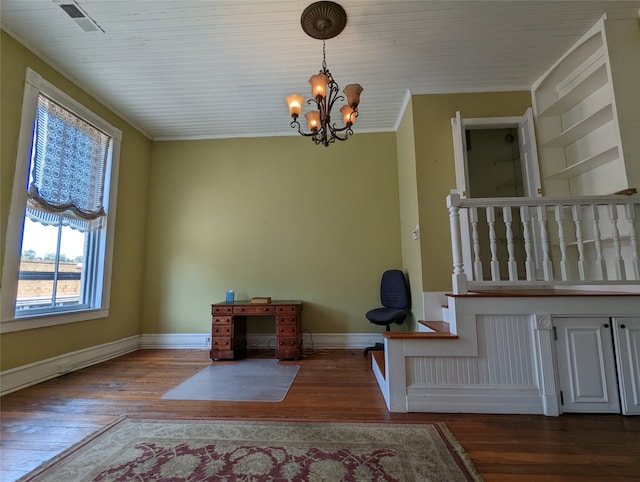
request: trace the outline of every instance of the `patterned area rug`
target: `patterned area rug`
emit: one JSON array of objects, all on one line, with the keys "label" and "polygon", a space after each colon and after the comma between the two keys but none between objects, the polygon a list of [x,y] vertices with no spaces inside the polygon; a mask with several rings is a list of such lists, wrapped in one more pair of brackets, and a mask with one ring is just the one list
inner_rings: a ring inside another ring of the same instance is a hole
[{"label": "patterned area rug", "polygon": [[460,447],[444,424],[389,424],[306,422],[247,422],[241,421],[132,419],[123,417],[79,443],[56,458],[22,478],[21,481],[97,481],[266,481],[439,481],[482,481]]}]

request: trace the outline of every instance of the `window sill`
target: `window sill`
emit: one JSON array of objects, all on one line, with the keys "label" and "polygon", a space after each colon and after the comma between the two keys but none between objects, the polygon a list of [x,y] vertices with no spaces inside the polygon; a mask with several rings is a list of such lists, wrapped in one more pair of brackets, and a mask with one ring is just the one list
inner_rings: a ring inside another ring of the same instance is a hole
[{"label": "window sill", "polygon": [[98,309],[96,310],[86,310],[78,312],[71,312],[40,316],[16,318],[3,320],[0,324],[0,334],[54,326],[96,319],[105,318],[109,315],[109,309]]}]

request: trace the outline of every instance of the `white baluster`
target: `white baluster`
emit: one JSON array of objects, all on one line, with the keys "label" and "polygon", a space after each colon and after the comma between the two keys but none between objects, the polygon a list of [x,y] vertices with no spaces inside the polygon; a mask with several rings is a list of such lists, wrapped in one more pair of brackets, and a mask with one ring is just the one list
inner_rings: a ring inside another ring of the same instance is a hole
[{"label": "white baluster", "polygon": [[555,211],[555,218],[558,229],[558,235],[561,257],[560,261],[561,275],[563,281],[567,281],[569,279],[568,268],[568,262],[566,244],[565,236],[564,231],[564,221],[565,217],[564,206],[557,205],[554,209]]},{"label": "white baluster", "polygon": [[547,226],[547,214],[545,206],[538,206],[537,210],[538,212],[538,218],[543,254],[543,272],[544,280],[548,281],[553,279],[553,268],[550,256],[550,251],[549,238]]},{"label": "white baluster", "polygon": [[617,205],[613,204],[608,204],[607,208],[612,230],[612,236],[614,251],[614,262],[615,280],[626,280],[625,268],[621,253],[621,248],[619,231],[618,226],[618,216]]},{"label": "white baluster", "polygon": [[572,208],[572,215],[575,228],[576,241],[578,252],[578,272],[580,281],[586,279],[585,269],[584,246],[581,222],[582,223],[582,206],[573,205]]},{"label": "white baluster", "polygon": [[483,280],[483,271],[480,253],[480,247],[478,231],[478,213],[476,207],[470,207],[469,210],[469,214],[470,222],[472,229],[473,257],[474,280],[481,281]]},{"label": "white baluster", "polygon": [[523,231],[525,254],[525,261],[526,279],[529,281],[535,280],[535,262],[533,258],[532,251],[531,226],[531,219],[528,205],[520,208],[521,221],[523,226]]},{"label": "white baluster", "polygon": [[495,212],[494,207],[486,207],[486,217],[489,228],[489,239],[490,245],[491,259],[490,263],[492,280],[495,281],[499,281],[500,279],[499,263],[497,255],[497,239],[495,229]]},{"label": "white baluster", "polygon": [[457,294],[463,294],[467,293],[467,281],[463,266],[462,244],[461,239],[461,232],[459,218],[460,195],[455,192],[451,192],[446,201],[449,212],[451,237],[452,241],[453,270],[452,279],[453,291]]},{"label": "white baluster", "polygon": [[638,252],[638,243],[637,239],[635,222],[636,216],[635,206],[632,204],[625,204],[625,213],[629,231],[631,249],[632,255],[632,260],[631,264],[633,272],[633,279],[640,280],[640,264]]},{"label": "white baluster", "polygon": [[512,214],[511,207],[504,206],[503,209],[503,216],[506,229],[507,244],[508,256],[508,264],[509,280],[514,281],[518,279],[517,264],[516,265],[515,255],[513,235],[512,224]]},{"label": "white baluster", "polygon": [[593,228],[594,243],[596,250],[596,257],[595,266],[597,278],[601,280],[607,280],[606,264],[603,257],[601,236],[599,225],[599,213],[597,205],[591,205],[590,208],[592,218]]}]

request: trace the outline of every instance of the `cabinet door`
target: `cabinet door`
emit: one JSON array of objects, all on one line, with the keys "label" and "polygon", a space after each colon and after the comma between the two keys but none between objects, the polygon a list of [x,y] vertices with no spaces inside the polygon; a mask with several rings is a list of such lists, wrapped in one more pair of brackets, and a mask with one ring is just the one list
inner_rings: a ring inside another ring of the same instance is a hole
[{"label": "cabinet door", "polygon": [[619,413],[620,407],[611,327],[609,318],[554,318],[554,324],[557,335],[557,353],[560,388],[563,396],[563,412]]},{"label": "cabinet door", "polygon": [[613,318],[615,350],[616,349],[620,389],[620,395],[622,407],[622,413],[626,415],[636,414],[640,414],[640,317]]}]

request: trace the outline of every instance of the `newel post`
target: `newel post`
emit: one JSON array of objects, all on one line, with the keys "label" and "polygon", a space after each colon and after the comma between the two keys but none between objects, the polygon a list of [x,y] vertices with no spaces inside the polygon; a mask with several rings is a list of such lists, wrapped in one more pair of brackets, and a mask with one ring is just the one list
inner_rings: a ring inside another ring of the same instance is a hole
[{"label": "newel post", "polygon": [[446,199],[447,207],[449,211],[450,227],[452,246],[453,266],[452,283],[452,287],[455,294],[463,294],[467,293],[467,278],[464,272],[460,223],[459,215],[460,199],[460,194],[452,190]]}]

